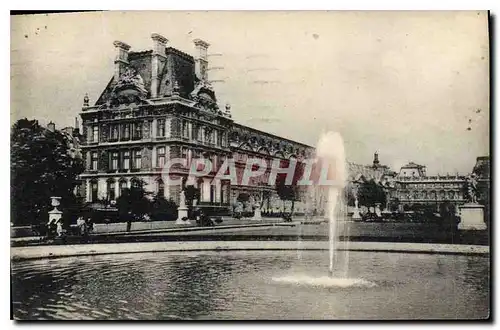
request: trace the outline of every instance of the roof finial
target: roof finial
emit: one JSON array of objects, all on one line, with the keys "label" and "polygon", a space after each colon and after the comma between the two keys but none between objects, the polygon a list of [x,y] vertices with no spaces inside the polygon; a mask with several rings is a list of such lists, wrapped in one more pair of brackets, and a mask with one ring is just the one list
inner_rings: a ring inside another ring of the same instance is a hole
[{"label": "roof finial", "polygon": [[173,95],[180,95],[180,89],[177,79],[174,83],[173,88]]},{"label": "roof finial", "polygon": [[87,92],[84,97],[83,104],[84,108],[85,107],[89,106],[89,98]]}]

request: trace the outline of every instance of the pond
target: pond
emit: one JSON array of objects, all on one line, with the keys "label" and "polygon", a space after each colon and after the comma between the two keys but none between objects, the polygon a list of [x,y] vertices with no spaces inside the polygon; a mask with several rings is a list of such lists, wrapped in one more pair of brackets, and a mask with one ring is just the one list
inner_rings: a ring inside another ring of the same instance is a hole
[{"label": "pond", "polygon": [[15,319],[112,319],[149,320],[208,319],[291,320],[314,319],[475,319],[489,317],[489,257],[457,255],[372,252],[349,252],[347,277],[366,281],[371,284],[345,287],[286,280],[281,279],[324,278],[328,269],[328,251],[250,251],[208,252],[147,253],[77,257],[14,262],[12,268],[13,313]]}]

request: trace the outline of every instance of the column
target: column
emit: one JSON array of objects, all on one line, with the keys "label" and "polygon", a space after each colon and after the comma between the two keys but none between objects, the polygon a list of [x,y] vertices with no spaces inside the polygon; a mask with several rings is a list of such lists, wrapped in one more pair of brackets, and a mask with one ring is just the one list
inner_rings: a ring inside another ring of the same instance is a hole
[{"label": "column", "polygon": [[91,186],[90,181],[91,180],[87,179],[85,185],[86,183],[86,200],[87,202],[91,202]]},{"label": "column", "polygon": [[165,137],[168,138],[172,136],[171,132],[171,128],[172,120],[170,117],[165,119]]},{"label": "column", "polygon": [[152,124],[152,137],[153,139],[157,137],[157,119],[155,119],[157,118],[153,119]]},{"label": "column", "polygon": [[114,178],[115,182],[115,201],[120,195],[120,186],[119,186],[120,184],[118,180],[118,178]]},{"label": "column", "polygon": [[221,198],[220,200],[221,194],[221,182],[218,178],[216,181],[215,179],[215,202],[217,203],[221,203]]},{"label": "column", "polygon": [[154,146],[153,146],[152,150],[151,163],[152,169],[155,169],[157,166],[157,152],[156,148],[158,147]]},{"label": "column", "polygon": [[193,138],[192,126],[192,122],[188,122],[188,134],[189,140],[192,140]]},{"label": "column", "polygon": [[210,179],[208,178],[203,178],[202,193],[202,197],[203,195],[202,201],[210,201],[210,188],[211,190],[210,183]]}]

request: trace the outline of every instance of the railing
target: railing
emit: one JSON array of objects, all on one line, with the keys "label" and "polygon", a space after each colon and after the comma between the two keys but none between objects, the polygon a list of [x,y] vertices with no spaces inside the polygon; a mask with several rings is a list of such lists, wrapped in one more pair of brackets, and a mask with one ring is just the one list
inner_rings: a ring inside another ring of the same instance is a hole
[{"label": "railing", "polygon": [[424,177],[398,177],[397,176],[396,181],[424,181],[461,181],[465,180],[465,176],[426,176]]}]

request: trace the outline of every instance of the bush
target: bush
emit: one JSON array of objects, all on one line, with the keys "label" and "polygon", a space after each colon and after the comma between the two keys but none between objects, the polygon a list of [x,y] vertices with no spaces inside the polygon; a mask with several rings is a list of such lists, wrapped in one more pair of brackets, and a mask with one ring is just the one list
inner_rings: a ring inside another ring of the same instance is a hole
[{"label": "bush", "polygon": [[178,216],[177,205],[172,199],[168,200],[163,197],[156,196],[152,202],[151,213],[151,219],[154,221],[167,221],[176,220]]}]

